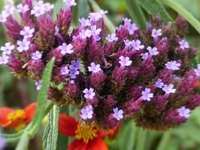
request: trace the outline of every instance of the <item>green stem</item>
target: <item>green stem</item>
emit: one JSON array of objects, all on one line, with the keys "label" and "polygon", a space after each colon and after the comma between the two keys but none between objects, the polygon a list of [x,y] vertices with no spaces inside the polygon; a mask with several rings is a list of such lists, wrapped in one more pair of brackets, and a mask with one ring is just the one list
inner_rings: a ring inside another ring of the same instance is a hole
[{"label": "green stem", "polygon": [[146,132],[147,133],[144,129],[140,128],[138,130],[138,134],[136,146],[136,150],[145,150],[146,134],[147,136]]},{"label": "green stem", "polygon": [[144,29],[146,26],[146,21],[145,16],[142,9],[141,8],[137,1],[138,0],[126,0],[126,4],[127,4],[128,11],[133,20],[137,23],[137,25]]},{"label": "green stem", "polygon": [[[110,32],[114,32],[115,31],[115,27],[111,20],[105,15],[104,18],[105,24],[109,30]],[[90,3],[93,10],[98,12],[98,11],[102,10],[96,2],[95,0],[89,0]]]},{"label": "green stem", "polygon": [[164,133],[157,149],[158,150],[164,150],[166,147],[170,139],[171,134],[170,131],[166,131],[168,132]]},{"label": "green stem", "polygon": [[200,32],[200,22],[187,10],[180,4],[174,0],[161,0],[162,4],[163,3],[174,10],[175,11],[180,15],[186,19],[197,31],[199,34]]}]

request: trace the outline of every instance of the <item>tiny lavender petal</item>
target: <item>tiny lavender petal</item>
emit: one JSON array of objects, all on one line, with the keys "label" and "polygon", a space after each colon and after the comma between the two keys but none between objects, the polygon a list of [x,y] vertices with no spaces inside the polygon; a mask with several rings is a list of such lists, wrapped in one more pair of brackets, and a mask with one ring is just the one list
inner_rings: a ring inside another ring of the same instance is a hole
[{"label": "tiny lavender petal", "polygon": [[4,54],[9,55],[10,55],[15,48],[15,45],[14,45],[9,42],[5,43],[5,46],[3,46],[0,48],[1,52],[2,50]]},{"label": "tiny lavender petal", "polygon": [[67,65],[63,66],[62,65],[60,72],[60,74],[64,76],[68,75],[70,71]]},{"label": "tiny lavender petal", "polygon": [[124,116],[122,115],[124,114],[123,110],[116,107],[116,108],[113,109],[113,114],[112,114],[114,118],[118,120],[119,122],[122,118],[123,119]]},{"label": "tiny lavender petal", "polygon": [[164,85],[162,89],[166,94],[171,94],[176,92],[176,89],[175,89],[173,84],[168,84],[170,85]]},{"label": "tiny lavender petal", "polygon": [[93,99],[95,97],[95,93],[93,88],[89,88],[88,90],[87,88],[83,90],[84,96],[86,99]]},{"label": "tiny lavender petal", "polygon": [[167,69],[175,71],[180,69],[181,65],[179,62],[175,61],[170,61],[165,64],[165,65]]},{"label": "tiny lavender petal", "polygon": [[83,120],[92,119],[93,115],[93,109],[92,105],[86,105],[88,106],[83,107],[80,112],[80,116]]},{"label": "tiny lavender petal", "polygon": [[160,29],[153,29],[152,32],[151,36],[155,39],[156,39],[162,35],[162,30]]},{"label": "tiny lavender petal", "polygon": [[155,87],[160,88],[162,89],[164,85],[163,81],[160,79],[158,79],[155,84]]},{"label": "tiny lavender petal", "polygon": [[97,72],[101,71],[100,64],[95,64],[93,61],[88,68],[89,72],[95,73],[99,73]]},{"label": "tiny lavender petal", "polygon": [[72,44],[68,44],[68,45],[65,43],[62,44],[62,45],[58,47],[61,51],[61,53],[62,55],[71,54],[74,52]]},{"label": "tiny lavender petal", "polygon": [[25,39],[22,41],[17,41],[18,48],[17,46],[17,48],[18,52],[23,52],[28,50],[30,46],[30,41],[29,41]]},{"label": "tiny lavender petal", "polygon": [[23,14],[24,13],[25,13],[30,10],[29,6],[26,4],[22,5],[24,4],[21,4],[17,5],[17,10],[18,12]]},{"label": "tiny lavender petal", "polygon": [[200,64],[198,64],[196,69],[194,69],[195,73],[199,78],[200,76]]},{"label": "tiny lavender petal", "polygon": [[115,42],[119,39],[118,38],[115,33],[111,33],[113,34],[109,34],[106,38],[107,41],[110,42]]},{"label": "tiny lavender petal", "polygon": [[22,35],[25,39],[30,38],[34,37],[33,36],[34,31],[35,33],[35,29],[28,26],[25,26],[21,32],[20,31],[20,35]]},{"label": "tiny lavender petal", "polygon": [[32,54],[32,58],[31,56],[32,60],[40,60],[42,57],[42,53],[38,51],[37,51],[33,53]]},{"label": "tiny lavender petal", "polygon": [[153,47],[147,47],[147,49],[148,51],[151,56],[155,56],[159,54],[158,49],[155,47],[151,48]]},{"label": "tiny lavender petal", "polygon": [[119,58],[119,62],[122,67],[130,66],[132,63],[132,62],[129,57],[120,56]]},{"label": "tiny lavender petal", "polygon": [[190,117],[190,112],[192,111],[184,106],[180,107],[182,108],[177,109],[178,112],[181,117],[188,118]]},{"label": "tiny lavender petal", "polygon": [[145,101],[151,101],[152,97],[153,99],[154,94],[152,92],[151,94],[151,89],[149,88],[145,88],[142,92],[142,94],[141,99]]},{"label": "tiny lavender petal", "polygon": [[179,41],[179,44],[180,48],[184,50],[184,49],[188,49],[189,48],[189,44],[186,40],[182,39],[183,40]]}]

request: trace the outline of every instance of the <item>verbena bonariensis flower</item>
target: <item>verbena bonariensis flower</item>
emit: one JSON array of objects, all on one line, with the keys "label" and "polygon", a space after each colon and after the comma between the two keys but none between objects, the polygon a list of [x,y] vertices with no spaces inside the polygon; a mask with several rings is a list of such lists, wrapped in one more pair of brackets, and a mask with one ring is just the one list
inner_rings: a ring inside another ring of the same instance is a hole
[{"label": "verbena bonariensis flower", "polygon": [[33,104],[30,104],[23,109],[14,109],[7,107],[1,107],[0,110],[0,127],[7,129],[13,129],[18,131],[19,130],[23,128],[29,123],[30,123],[35,113],[36,109],[36,103],[31,103]]},{"label": "verbena bonariensis flower", "polygon": [[[54,67],[52,82],[49,92],[49,98],[59,104],[76,104],[80,110],[80,120],[87,122],[95,122],[101,126],[107,128],[116,126],[123,120],[129,118],[133,118],[139,126],[152,129],[163,130],[176,126],[186,121],[190,117],[190,112],[200,104],[200,96],[197,89],[199,84],[200,72],[200,65],[195,69],[192,68],[190,63],[195,55],[195,50],[186,40],[184,34],[186,33],[187,25],[182,19],[178,18],[176,22],[164,24],[159,19],[153,19],[145,30],[141,29],[129,19],[125,18],[120,26],[116,29],[114,33],[108,33],[103,21],[104,11],[90,13],[88,18],[81,18],[78,26],[74,28],[70,27],[70,23],[72,19],[72,14],[71,9],[76,3],[73,1],[68,0],[64,7],[59,12],[56,19],[52,19],[52,13],[53,5],[41,1],[33,2],[30,0],[25,0],[16,9],[4,10],[1,15],[1,21],[5,28],[10,41],[1,47],[2,55],[0,58],[0,64],[7,64],[16,75],[30,78],[36,81],[38,91],[41,84],[41,74],[49,60],[54,57],[56,61]],[[12,14],[17,10],[20,14],[21,18],[17,20]]]}]

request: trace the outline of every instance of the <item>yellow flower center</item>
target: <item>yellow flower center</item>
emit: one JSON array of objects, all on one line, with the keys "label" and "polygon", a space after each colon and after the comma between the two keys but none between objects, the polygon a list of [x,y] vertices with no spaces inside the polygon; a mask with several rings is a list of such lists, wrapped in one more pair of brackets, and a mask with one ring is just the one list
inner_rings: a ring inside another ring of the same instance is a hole
[{"label": "yellow flower center", "polygon": [[25,112],[22,110],[19,109],[15,111],[8,114],[8,119],[17,131],[18,130],[19,130],[25,127],[25,121],[24,123],[25,116]]},{"label": "yellow flower center", "polygon": [[82,123],[79,123],[77,128],[75,132],[76,134],[76,138],[80,140],[81,139],[86,143],[88,143],[88,141],[94,139],[96,136],[97,131],[97,127],[94,122],[90,123],[91,124],[84,122],[80,122]]}]

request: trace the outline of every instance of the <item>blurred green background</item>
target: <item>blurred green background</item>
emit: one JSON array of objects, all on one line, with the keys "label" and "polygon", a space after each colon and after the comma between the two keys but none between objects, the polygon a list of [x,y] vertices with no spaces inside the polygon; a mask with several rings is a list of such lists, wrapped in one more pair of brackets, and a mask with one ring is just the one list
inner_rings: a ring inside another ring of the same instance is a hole
[{"label": "blurred green background", "polygon": [[[145,145],[145,150],[196,150],[200,150],[200,109],[196,109],[192,114],[192,116],[187,123],[177,128],[171,130],[165,133],[166,134],[155,132],[145,131]],[[0,66],[0,106],[22,107],[26,105],[35,99],[36,93],[33,82],[26,79],[18,79],[11,74],[7,68]],[[127,121],[120,130],[119,134],[115,140],[108,140],[111,150],[135,150],[135,143],[141,143],[140,135],[138,135],[138,128],[134,127],[134,122],[130,121]],[[108,10],[108,17],[117,25],[120,21],[123,16],[128,16],[127,5],[125,0],[96,0],[102,9]],[[190,12],[200,21],[200,0],[173,0],[179,2],[183,6]],[[200,37],[198,33],[190,26],[190,31],[187,38],[200,51]],[[0,30],[0,46],[5,42],[5,38],[4,33],[2,27]],[[0,0],[0,8],[4,7],[3,6],[3,0]],[[195,58],[199,62],[200,55]],[[159,147],[159,145],[163,145],[164,142],[165,147]],[[31,149],[39,149],[35,147]],[[51,0],[52,2],[55,0]]]}]

